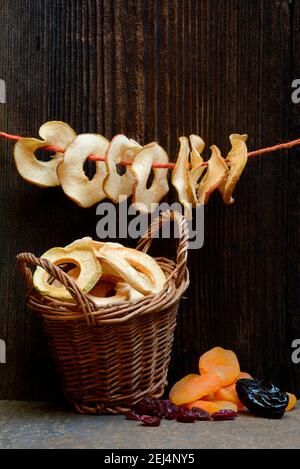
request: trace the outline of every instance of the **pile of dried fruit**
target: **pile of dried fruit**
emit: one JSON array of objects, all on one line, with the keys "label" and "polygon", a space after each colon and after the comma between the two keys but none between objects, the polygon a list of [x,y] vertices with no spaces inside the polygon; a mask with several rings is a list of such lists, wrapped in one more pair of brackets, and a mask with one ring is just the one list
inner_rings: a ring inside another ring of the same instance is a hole
[{"label": "pile of dried fruit", "polygon": [[[159,293],[163,288],[166,281],[165,275],[158,263],[147,254],[136,250],[128,248],[116,243],[102,243],[89,238],[82,238],[65,247],[52,248],[40,257],[49,260],[52,264],[63,267],[68,274],[77,284],[82,291],[89,294],[90,298],[98,307],[122,301],[136,301],[148,295]],[[52,280],[44,269],[37,267],[33,279],[35,289],[42,295],[62,301],[73,301],[72,296],[60,282]]]},{"label": "pile of dried fruit", "polygon": [[[186,216],[190,219],[192,206],[207,203],[212,192],[218,189],[226,204],[233,204],[232,194],[247,162],[248,156],[246,143],[247,135],[233,134],[229,137],[232,147],[226,159],[221,156],[221,152],[214,144],[211,148],[212,154],[209,160],[205,163],[201,155],[205,146],[203,139],[196,135],[180,138],[180,150],[176,164],[170,164],[168,155],[158,143],[153,142],[143,146],[123,135],[116,135],[110,143],[104,136],[96,134],[85,134],[77,136],[70,126],[62,122],[53,121],[43,125],[39,131],[41,140],[30,138],[19,138],[14,151],[14,158],[18,172],[27,181],[40,187],[61,186],[67,196],[82,207],[89,207],[107,198],[116,203],[122,198],[131,196],[136,209],[143,213],[150,213],[169,191],[168,169],[172,168],[173,172],[171,181],[177,191],[179,200],[186,209]],[[36,155],[36,151],[44,148],[53,149],[55,153],[49,161],[40,161]],[[95,162],[96,172],[90,180],[85,173],[84,166],[87,159],[91,159]],[[124,165],[124,173],[120,174],[118,165]],[[153,177],[150,185],[148,181]]]},{"label": "pile of dried fruit", "polygon": [[219,347],[215,347],[201,356],[199,362],[199,368],[200,374],[189,374],[175,384],[170,391],[169,400],[153,400],[147,397],[133,407],[131,411],[126,414],[128,419],[137,420],[148,426],[159,426],[161,418],[183,422],[194,422],[198,420],[234,420],[239,411],[244,411],[248,410],[255,415],[268,418],[281,418],[284,413],[293,409],[297,402],[296,396],[289,393],[281,392],[279,388],[268,382],[255,380],[247,373],[241,372],[238,360],[234,352]]}]

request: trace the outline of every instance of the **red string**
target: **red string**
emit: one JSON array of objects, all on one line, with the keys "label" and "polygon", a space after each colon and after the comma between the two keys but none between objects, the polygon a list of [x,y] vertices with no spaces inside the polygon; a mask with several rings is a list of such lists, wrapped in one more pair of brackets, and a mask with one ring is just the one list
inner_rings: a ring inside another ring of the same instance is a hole
[{"label": "red string", "polygon": [[[287,148],[291,148],[295,146],[300,145],[300,138],[292,141],[278,144],[274,146],[268,147],[250,152],[248,154],[248,158],[256,157],[260,155],[277,151],[283,149]],[[24,137],[9,134],[4,132],[0,132],[0,136],[9,140],[18,141]],[[57,153],[64,153],[65,151],[64,149],[58,146],[46,146],[41,148],[47,151],[51,151]],[[169,168],[173,169],[176,165],[174,163],[158,164],[157,163],[152,165],[153,169],[158,169]],[[90,155],[87,160],[94,161],[105,161],[105,155],[97,156],[99,155]],[[119,164],[123,166],[128,166],[132,165],[132,162],[128,161],[123,161]],[[207,166],[208,162],[203,162],[201,166]]]},{"label": "red string", "polygon": [[19,136],[8,134],[4,132],[0,132],[0,137],[1,137],[5,138],[9,140],[13,140],[18,141],[22,139],[22,138],[23,137]]}]

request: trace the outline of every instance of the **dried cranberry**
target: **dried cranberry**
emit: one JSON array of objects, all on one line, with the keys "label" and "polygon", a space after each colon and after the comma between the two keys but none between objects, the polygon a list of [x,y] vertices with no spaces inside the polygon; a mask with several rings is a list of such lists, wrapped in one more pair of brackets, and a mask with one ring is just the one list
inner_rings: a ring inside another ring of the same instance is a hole
[{"label": "dried cranberry", "polygon": [[165,408],[165,409],[171,406],[172,406],[176,405],[172,403],[169,399],[164,399],[166,400],[162,400],[159,402],[163,403],[163,404]]},{"label": "dried cranberry", "polygon": [[140,415],[136,412],[133,410],[129,410],[131,411],[126,412],[125,417],[126,415],[127,420],[132,420],[139,421],[140,419]]},{"label": "dried cranberry", "polygon": [[195,416],[193,412],[189,410],[182,408],[180,408],[177,413],[176,420],[181,423],[193,423],[195,420]]},{"label": "dried cranberry", "polygon": [[152,415],[157,417],[161,419],[162,418],[165,416],[166,409],[165,404],[162,400],[156,400],[158,401],[153,401],[155,405],[152,411]]},{"label": "dried cranberry", "polygon": [[223,409],[219,411],[214,413],[211,415],[212,419],[216,421],[227,420],[235,420],[235,419],[237,416],[237,412],[234,411],[230,409]]},{"label": "dried cranberry", "polygon": [[175,420],[177,417],[178,413],[180,410],[180,408],[174,404],[170,403],[166,408],[165,411],[165,415],[164,415],[166,420]]},{"label": "dried cranberry", "polygon": [[267,418],[278,419],[284,415],[289,399],[287,394],[280,391],[281,390],[270,382],[246,379],[239,379],[236,384],[236,391],[241,402],[255,415]]},{"label": "dried cranberry", "polygon": [[159,426],[161,421],[158,417],[146,415],[143,415],[139,417],[139,419],[143,424],[144,426],[153,427],[157,427]]},{"label": "dried cranberry", "polygon": [[210,414],[204,410],[200,408],[194,407],[191,410],[191,411],[194,415],[195,416],[195,420],[200,421],[207,421],[211,420]]},{"label": "dried cranberry", "polygon": [[142,415],[153,415],[157,408],[156,403],[156,401],[151,398],[147,397],[143,398],[143,399],[133,406],[133,409],[137,414]]}]

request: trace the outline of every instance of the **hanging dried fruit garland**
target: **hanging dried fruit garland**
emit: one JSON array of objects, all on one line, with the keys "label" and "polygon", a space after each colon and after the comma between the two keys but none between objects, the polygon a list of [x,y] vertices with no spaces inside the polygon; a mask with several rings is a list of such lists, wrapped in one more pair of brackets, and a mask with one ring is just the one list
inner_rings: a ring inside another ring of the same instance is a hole
[{"label": "hanging dried fruit garland", "polygon": [[[171,163],[165,150],[155,142],[143,146],[123,135],[116,135],[110,143],[104,136],[96,134],[87,134],[77,135],[68,124],[56,121],[45,123],[40,129],[39,134],[42,140],[11,135],[0,131],[0,136],[15,141],[14,158],[18,172],[28,182],[43,188],[61,186],[66,195],[82,207],[90,207],[106,198],[118,203],[121,197],[132,197],[135,208],[144,213],[150,213],[153,208],[169,191],[168,174],[169,168],[173,171],[171,181],[177,192],[180,203],[184,206],[188,217],[191,213],[191,207],[207,203],[212,192],[218,189],[222,196],[225,204],[232,204],[234,200],[232,194],[249,158],[281,149],[300,145],[300,139],[248,153],[246,144],[247,135],[234,134],[230,135],[231,149],[225,160],[217,146],[211,146],[211,157],[206,163],[201,155],[206,144],[200,136],[181,137],[179,155],[176,163]],[[95,161],[96,171],[91,180],[85,175],[84,164],[86,160]],[[39,149],[48,150],[55,153],[48,162],[38,160],[35,153]],[[126,168],[124,174],[119,175],[118,164]],[[153,178],[149,188],[147,184],[152,170]]]}]

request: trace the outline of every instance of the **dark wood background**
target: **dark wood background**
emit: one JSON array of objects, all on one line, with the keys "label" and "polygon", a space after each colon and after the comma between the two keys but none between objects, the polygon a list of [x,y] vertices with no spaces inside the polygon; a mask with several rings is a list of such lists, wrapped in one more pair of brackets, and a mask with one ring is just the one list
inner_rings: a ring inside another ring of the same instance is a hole
[{"label": "dark wood background", "polygon": [[[231,132],[248,132],[249,148],[254,149],[300,137],[300,106],[291,102],[291,82],[300,76],[300,0],[0,0],[0,76],[7,84],[7,105],[0,105],[0,130],[36,137],[40,124],[55,119],[68,121],[78,133],[87,131],[103,133],[109,138],[120,131],[145,143],[157,139],[175,158],[179,135],[195,132],[201,134],[207,143],[220,145],[224,154],[229,148],[228,137]],[[170,381],[196,369],[199,354],[217,344],[234,349],[240,358],[243,369],[278,382],[290,391],[300,390],[300,366],[291,363],[291,342],[300,336],[299,293],[299,197],[300,151],[295,149],[251,160],[238,186],[235,206],[225,207],[216,193],[206,209],[205,247],[190,256],[191,285],[186,299],[182,303],[170,372]],[[15,256],[19,251],[32,251],[39,254],[51,246],[64,244],[80,236],[95,235],[96,218],[95,209],[80,209],[63,195],[60,189],[40,190],[25,183],[17,174],[12,161],[13,144],[1,141],[0,146],[0,253],[0,337],[7,342],[7,365],[0,365],[0,398],[21,399],[53,398],[59,394],[59,385],[48,354],[39,319],[25,310],[22,283],[16,271]]]}]

